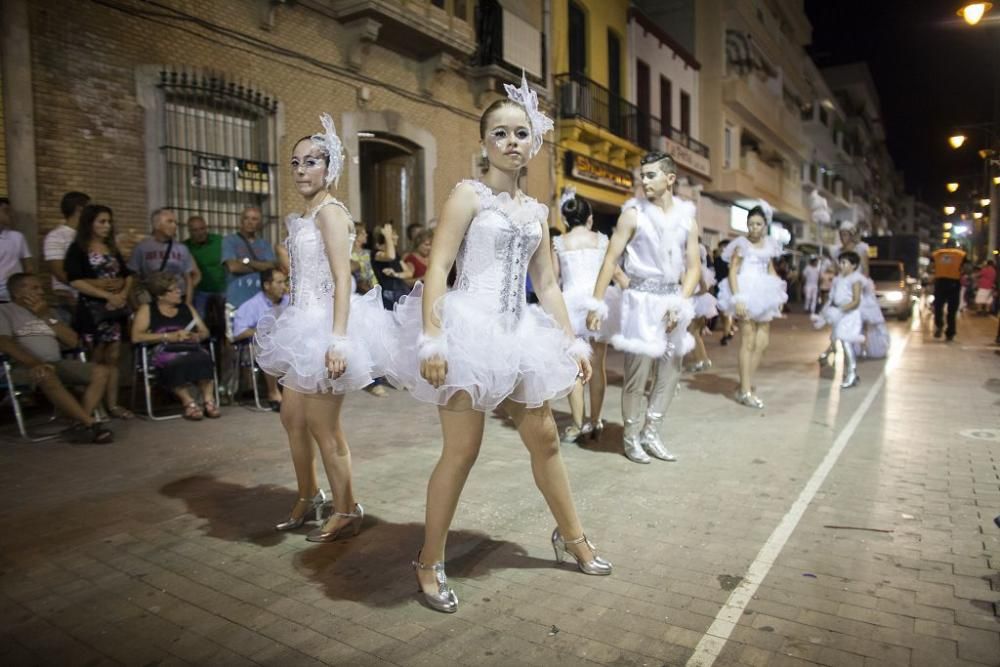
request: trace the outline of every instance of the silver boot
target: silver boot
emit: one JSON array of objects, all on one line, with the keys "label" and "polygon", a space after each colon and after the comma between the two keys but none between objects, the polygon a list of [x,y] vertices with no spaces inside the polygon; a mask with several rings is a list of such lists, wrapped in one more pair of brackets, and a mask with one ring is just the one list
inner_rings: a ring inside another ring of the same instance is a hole
[{"label": "silver boot", "polygon": [[663,418],[663,413],[647,413],[646,423],[641,433],[640,438],[641,445],[648,454],[663,461],[674,462],[678,459],[668,451],[660,436],[660,429]]},{"label": "silver boot", "polygon": [[636,463],[643,464],[649,464],[651,460],[642,447],[640,435],[641,424],[638,420],[626,418],[624,428],[624,435],[623,440],[625,456],[630,460]]},{"label": "silver boot", "polygon": [[857,360],[853,345],[850,343],[844,342],[842,346],[844,351],[844,366],[843,381],[840,386],[845,389],[855,386],[859,383],[859,377],[857,374]]}]

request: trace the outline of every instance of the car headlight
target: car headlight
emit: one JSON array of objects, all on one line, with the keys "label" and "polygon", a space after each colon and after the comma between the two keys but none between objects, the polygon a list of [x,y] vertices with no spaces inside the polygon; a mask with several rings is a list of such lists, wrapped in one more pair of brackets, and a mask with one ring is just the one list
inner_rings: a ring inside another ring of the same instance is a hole
[{"label": "car headlight", "polygon": [[894,303],[902,301],[904,298],[903,292],[899,291],[888,291],[883,294],[886,301],[889,302]]}]

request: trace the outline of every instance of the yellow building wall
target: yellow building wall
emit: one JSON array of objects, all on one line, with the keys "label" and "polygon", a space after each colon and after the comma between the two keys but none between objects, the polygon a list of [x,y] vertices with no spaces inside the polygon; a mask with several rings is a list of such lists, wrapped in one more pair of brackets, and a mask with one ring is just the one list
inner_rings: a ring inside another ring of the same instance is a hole
[{"label": "yellow building wall", "polygon": [[[620,73],[621,89],[623,94],[630,89],[627,78],[627,62],[628,53],[627,42],[628,0],[573,0],[584,12],[586,17],[587,39],[587,77],[606,87],[608,83],[608,46],[607,35],[609,29],[617,35],[621,46]],[[569,0],[553,0],[552,5],[552,28],[553,74],[567,73],[569,69],[569,45],[568,32]]]}]

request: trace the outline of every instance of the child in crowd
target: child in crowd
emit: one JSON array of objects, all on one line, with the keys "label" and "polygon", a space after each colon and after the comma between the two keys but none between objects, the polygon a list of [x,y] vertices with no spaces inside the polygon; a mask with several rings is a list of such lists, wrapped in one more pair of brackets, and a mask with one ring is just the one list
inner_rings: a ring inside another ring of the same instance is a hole
[{"label": "child in crowd", "polygon": [[861,314],[859,309],[865,277],[858,269],[860,264],[860,256],[852,251],[841,252],[838,260],[840,273],[832,282],[830,301],[819,314],[812,317],[817,329],[827,324],[831,326],[831,344],[820,360],[823,364],[835,350],[836,342],[840,341],[845,357],[842,388],[848,388],[857,385],[859,380],[856,370],[856,357],[854,345],[863,343],[865,339]]}]

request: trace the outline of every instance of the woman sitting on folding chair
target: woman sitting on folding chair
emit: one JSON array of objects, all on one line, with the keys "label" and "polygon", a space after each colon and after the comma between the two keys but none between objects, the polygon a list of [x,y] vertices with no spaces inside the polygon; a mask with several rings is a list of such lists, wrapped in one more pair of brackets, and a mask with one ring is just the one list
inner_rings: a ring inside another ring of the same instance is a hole
[{"label": "woman sitting on folding chair", "polygon": [[[213,363],[211,356],[200,344],[209,338],[209,329],[190,305],[182,303],[182,295],[175,275],[156,272],[147,279],[147,288],[154,300],[151,304],[141,305],[137,311],[132,325],[132,341],[141,344],[157,344],[152,353],[152,362],[159,384],[177,396],[184,407],[183,418],[196,421],[205,417],[216,418],[221,417],[215,398]],[[189,389],[189,385],[198,385],[204,407],[199,406]]]}]

